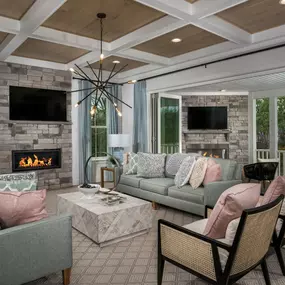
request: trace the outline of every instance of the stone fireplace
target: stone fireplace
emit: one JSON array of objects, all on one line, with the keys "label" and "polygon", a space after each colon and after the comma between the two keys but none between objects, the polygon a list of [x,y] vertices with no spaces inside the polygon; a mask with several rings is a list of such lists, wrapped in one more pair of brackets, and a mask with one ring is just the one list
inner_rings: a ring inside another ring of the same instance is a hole
[{"label": "stone fireplace", "polygon": [[12,150],[12,172],[22,171],[43,170],[48,169],[61,168],[61,149],[46,149],[42,150]]},{"label": "stone fireplace", "polygon": [[202,155],[206,157],[212,157],[217,158],[228,159],[229,157],[229,144],[187,144],[187,147],[186,152],[197,152]]}]

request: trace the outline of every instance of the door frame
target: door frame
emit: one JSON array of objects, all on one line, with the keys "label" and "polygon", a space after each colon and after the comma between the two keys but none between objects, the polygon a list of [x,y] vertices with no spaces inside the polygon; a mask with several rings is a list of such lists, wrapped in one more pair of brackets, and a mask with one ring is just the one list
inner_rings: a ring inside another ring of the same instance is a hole
[{"label": "door frame", "polygon": [[178,99],[179,101],[179,151],[181,154],[182,150],[182,96],[178,95],[175,95],[167,93],[159,93],[158,96],[158,115],[159,113],[157,120],[158,136],[157,140],[158,146],[158,153],[161,153],[161,118],[160,114],[161,104],[161,100],[159,99],[163,98]]}]

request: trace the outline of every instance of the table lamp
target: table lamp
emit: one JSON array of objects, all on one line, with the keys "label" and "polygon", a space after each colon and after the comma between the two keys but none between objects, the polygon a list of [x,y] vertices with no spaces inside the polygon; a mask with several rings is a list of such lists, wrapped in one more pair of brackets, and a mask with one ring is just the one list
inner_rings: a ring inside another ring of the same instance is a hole
[{"label": "table lamp", "polygon": [[112,148],[113,148],[113,154],[119,161],[122,165],[123,159],[123,153],[124,147],[129,147],[130,145],[130,135],[126,134],[109,134],[108,137],[108,146]]}]

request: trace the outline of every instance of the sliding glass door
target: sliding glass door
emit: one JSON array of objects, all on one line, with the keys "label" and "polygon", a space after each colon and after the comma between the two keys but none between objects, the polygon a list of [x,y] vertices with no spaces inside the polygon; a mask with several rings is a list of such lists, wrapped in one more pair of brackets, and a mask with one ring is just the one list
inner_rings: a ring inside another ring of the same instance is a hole
[{"label": "sliding glass door", "polygon": [[159,94],[158,99],[158,153],[170,153],[181,152],[181,137],[182,133],[181,126],[181,98],[180,96],[164,94]]}]

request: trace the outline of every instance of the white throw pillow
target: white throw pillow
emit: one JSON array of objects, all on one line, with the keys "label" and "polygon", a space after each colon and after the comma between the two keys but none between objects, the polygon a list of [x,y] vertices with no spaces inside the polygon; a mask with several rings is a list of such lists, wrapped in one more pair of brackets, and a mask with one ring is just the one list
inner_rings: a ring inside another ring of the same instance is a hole
[{"label": "white throw pillow", "polygon": [[204,178],[207,168],[207,158],[203,157],[198,159],[194,166],[192,174],[191,174],[189,182],[193,189],[197,189],[203,182]]},{"label": "white throw pillow", "polygon": [[129,157],[129,161],[128,165],[129,164],[127,172],[125,174],[129,175],[132,174],[137,174],[138,157],[139,156],[135,153],[131,152]]},{"label": "white throw pillow", "polygon": [[177,187],[181,187],[188,183],[189,179],[191,175],[196,161],[194,157],[188,156],[190,157],[187,157],[183,160],[175,177],[174,182]]}]

